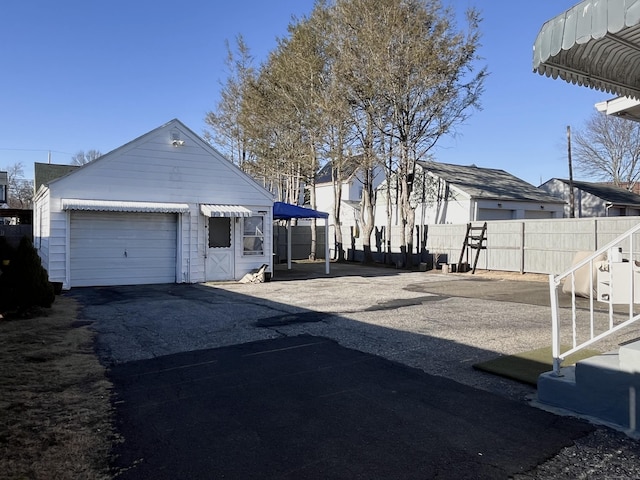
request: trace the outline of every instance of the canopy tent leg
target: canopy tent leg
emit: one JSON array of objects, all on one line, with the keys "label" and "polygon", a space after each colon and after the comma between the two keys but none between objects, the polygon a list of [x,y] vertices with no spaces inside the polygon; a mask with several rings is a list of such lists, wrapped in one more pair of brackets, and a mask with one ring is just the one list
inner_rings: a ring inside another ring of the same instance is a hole
[{"label": "canopy tent leg", "polygon": [[291,253],[292,255],[292,245],[291,247],[292,242],[291,223],[291,219],[287,219],[287,266],[288,270],[291,270],[292,268]]},{"label": "canopy tent leg", "polygon": [[329,230],[328,217],[326,217],[325,220],[325,273],[328,275],[330,272],[329,249]]}]

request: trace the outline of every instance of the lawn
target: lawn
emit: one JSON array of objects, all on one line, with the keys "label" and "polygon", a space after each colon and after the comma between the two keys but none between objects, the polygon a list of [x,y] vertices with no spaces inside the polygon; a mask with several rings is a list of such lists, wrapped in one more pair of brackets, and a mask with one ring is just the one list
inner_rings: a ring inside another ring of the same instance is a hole
[{"label": "lawn", "polygon": [[93,351],[93,333],[88,327],[77,321],[78,306],[73,299],[59,295],[51,308],[42,310],[39,316],[27,319],[8,319],[0,317],[0,465],[0,477],[10,479],[109,479],[109,455],[111,444],[115,439],[111,425],[110,384],[105,375],[105,369],[99,362]]}]

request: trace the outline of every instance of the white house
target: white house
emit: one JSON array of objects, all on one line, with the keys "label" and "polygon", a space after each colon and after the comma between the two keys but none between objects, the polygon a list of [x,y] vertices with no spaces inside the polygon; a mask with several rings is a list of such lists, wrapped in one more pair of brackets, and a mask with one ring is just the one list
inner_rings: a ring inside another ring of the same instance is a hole
[{"label": "white house", "polygon": [[[344,226],[354,226],[358,225],[360,216],[360,202],[362,197],[363,187],[363,171],[359,168],[358,155],[346,161],[342,173],[345,179],[341,183],[341,224]],[[322,167],[316,177],[316,210],[329,213],[329,221],[330,225],[335,225],[334,212],[335,197],[332,174],[332,164],[329,162]],[[383,169],[379,166],[373,168],[373,180],[372,185],[375,190],[384,179]]]},{"label": "white house", "polygon": [[272,272],[272,195],[178,120],[174,120],[61,177],[40,186],[34,200],[34,243],[52,282],[63,282],[63,288],[86,286],[166,283],[188,283],[239,279],[248,272],[265,264]]},{"label": "white house", "polygon": [[[431,161],[418,161],[413,186],[412,203],[416,205],[415,218],[416,225],[439,224],[462,224],[475,221],[525,219],[562,218],[564,201],[552,196],[530,184],[502,170],[449,164]],[[376,203],[376,225],[384,226],[387,220],[386,203],[389,191],[392,197],[392,225],[399,225],[399,206],[395,197],[396,188],[388,190],[385,183],[378,188]]]},{"label": "white house", "polygon": [[[640,195],[612,185],[579,181],[573,180],[574,196],[574,213],[576,218],[591,217],[634,216],[640,215]],[[570,214],[569,202],[570,198],[570,190],[569,180],[553,178],[542,184],[539,188],[550,194],[559,198],[566,202],[564,216],[569,218]]]}]

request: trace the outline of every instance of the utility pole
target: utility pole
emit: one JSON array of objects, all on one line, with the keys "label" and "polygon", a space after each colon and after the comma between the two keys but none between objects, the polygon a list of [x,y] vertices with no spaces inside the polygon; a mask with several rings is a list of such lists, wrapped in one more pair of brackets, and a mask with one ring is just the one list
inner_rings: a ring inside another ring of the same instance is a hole
[{"label": "utility pole", "polygon": [[567,142],[568,158],[569,180],[569,191],[570,189],[569,198],[570,207],[569,210],[569,218],[575,218],[575,201],[574,196],[573,175],[572,170],[571,147],[571,127],[567,125]]}]

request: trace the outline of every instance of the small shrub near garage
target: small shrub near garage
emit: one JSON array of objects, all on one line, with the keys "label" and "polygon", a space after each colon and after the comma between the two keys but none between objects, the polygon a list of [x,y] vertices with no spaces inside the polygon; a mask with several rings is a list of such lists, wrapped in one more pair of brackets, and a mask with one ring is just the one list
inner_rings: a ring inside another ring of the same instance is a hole
[{"label": "small shrub near garage", "polygon": [[0,240],[0,255],[4,258],[0,258],[0,312],[4,315],[15,315],[21,317],[30,316],[39,307],[50,308],[55,299],[54,287],[49,281],[47,272],[42,265],[40,258],[30,239],[24,236],[14,251],[1,236]]}]

